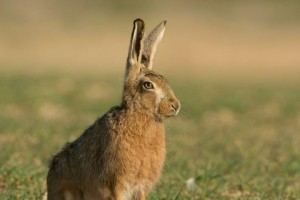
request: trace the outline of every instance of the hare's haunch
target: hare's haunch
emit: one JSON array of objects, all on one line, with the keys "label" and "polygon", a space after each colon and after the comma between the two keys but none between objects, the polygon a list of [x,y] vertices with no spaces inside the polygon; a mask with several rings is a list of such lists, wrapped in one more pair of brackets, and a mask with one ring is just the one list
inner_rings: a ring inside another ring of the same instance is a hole
[{"label": "hare's haunch", "polygon": [[112,108],[105,114],[94,122],[79,138],[72,142],[66,144],[62,151],[55,155],[51,162],[47,180],[48,200],[75,200],[79,199],[92,200],[140,200],[145,198],[160,176],[165,158],[165,134],[163,122],[165,118],[177,115],[180,108],[180,104],[173,92],[166,79],[152,70],[153,59],[158,45],[162,38],[165,28],[166,21],[162,22],[144,39],[144,21],[136,18],[132,32],[126,68],[122,101],[121,105]]}]

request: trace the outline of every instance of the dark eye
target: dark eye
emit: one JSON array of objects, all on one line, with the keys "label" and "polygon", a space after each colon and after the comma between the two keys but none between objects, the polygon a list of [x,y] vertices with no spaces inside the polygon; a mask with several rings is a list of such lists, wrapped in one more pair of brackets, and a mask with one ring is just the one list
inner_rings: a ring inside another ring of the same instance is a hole
[{"label": "dark eye", "polygon": [[153,89],[154,88],[152,83],[150,82],[144,82],[143,85],[145,89]]}]

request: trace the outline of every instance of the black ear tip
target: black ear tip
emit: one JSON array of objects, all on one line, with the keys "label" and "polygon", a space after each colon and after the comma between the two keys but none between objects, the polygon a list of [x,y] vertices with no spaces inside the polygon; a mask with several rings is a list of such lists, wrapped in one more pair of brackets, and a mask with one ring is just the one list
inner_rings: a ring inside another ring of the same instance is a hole
[{"label": "black ear tip", "polygon": [[145,24],[143,20],[139,18],[138,18],[134,20],[134,27],[138,28],[143,31],[145,26]]},{"label": "black ear tip", "polygon": [[138,18],[134,20],[134,24],[137,23],[145,24],[144,23],[144,21],[142,19]]},{"label": "black ear tip", "polygon": [[167,24],[167,20],[164,20],[163,23],[165,26]]}]

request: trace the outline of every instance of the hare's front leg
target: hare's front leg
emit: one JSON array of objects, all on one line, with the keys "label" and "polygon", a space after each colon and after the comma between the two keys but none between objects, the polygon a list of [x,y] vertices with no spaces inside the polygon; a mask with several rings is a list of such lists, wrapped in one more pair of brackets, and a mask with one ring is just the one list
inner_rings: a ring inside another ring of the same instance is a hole
[{"label": "hare's front leg", "polygon": [[133,200],[145,200],[145,198],[146,200],[145,195],[143,191],[138,192],[134,197]]},{"label": "hare's front leg", "polygon": [[129,187],[125,187],[119,184],[115,189],[114,198],[112,199],[117,200],[146,200],[144,191],[138,191],[133,188]]},{"label": "hare's front leg", "polygon": [[112,195],[114,200],[122,200],[129,199],[126,190],[126,186],[125,188],[124,184],[120,183],[118,183],[115,187],[113,195]]}]

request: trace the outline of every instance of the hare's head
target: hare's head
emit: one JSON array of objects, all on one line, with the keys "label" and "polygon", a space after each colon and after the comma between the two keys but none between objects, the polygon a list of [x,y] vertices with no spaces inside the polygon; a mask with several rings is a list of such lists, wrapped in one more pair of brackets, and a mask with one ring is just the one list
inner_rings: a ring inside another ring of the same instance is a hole
[{"label": "hare's head", "polygon": [[161,22],[145,39],[143,38],[144,34],[144,22],[140,19],[135,19],[130,44],[125,76],[124,90],[123,95],[123,100],[122,104],[125,106],[141,109],[146,113],[152,114],[155,118],[161,119],[167,117],[174,116],[178,114],[180,108],[180,104],[166,79],[161,75],[153,71],[152,70],[153,59],[158,45],[162,38],[165,28],[166,21]]}]

